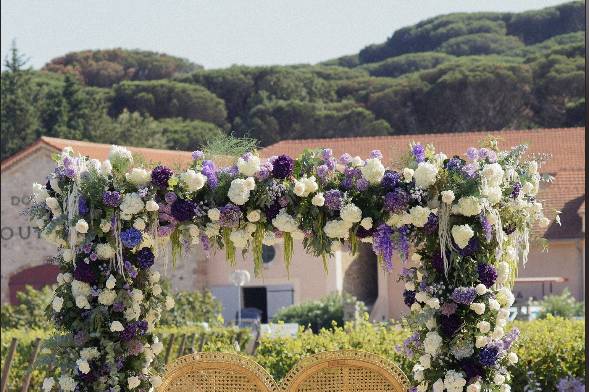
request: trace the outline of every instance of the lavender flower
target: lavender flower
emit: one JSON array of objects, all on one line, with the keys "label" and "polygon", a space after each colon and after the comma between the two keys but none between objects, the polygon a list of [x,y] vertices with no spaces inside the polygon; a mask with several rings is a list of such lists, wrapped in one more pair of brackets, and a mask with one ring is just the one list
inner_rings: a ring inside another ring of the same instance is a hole
[{"label": "lavender flower", "polygon": [[85,197],[81,195],[80,196],[78,200],[78,209],[79,215],[85,215],[89,213],[90,209],[88,205],[88,203]]},{"label": "lavender flower", "polygon": [[333,155],[333,153],[332,149],[327,148],[323,148],[321,152],[321,156],[324,161],[327,161],[331,159]]},{"label": "lavender flower", "polygon": [[152,171],[151,175],[152,183],[156,186],[160,188],[164,189],[168,187],[168,180],[172,177],[173,173],[171,169],[161,165],[155,167]]},{"label": "lavender flower", "polygon": [[134,228],[130,228],[120,233],[120,237],[121,241],[124,246],[128,248],[133,248],[139,244],[142,240],[142,233],[138,230]]},{"label": "lavender flower", "polygon": [[519,196],[522,186],[520,182],[518,182],[514,184],[513,189],[510,196],[511,196],[511,198],[515,199]]},{"label": "lavender flower", "polygon": [[136,278],[138,273],[136,269],[131,263],[130,261],[126,260],[124,262],[124,267],[127,272],[132,279]]},{"label": "lavender flower", "polygon": [[424,147],[420,144],[415,144],[412,149],[412,152],[415,158],[416,162],[420,163],[425,161],[425,151]]},{"label": "lavender flower", "polygon": [[351,155],[347,153],[345,153],[340,156],[339,160],[341,164],[348,165],[352,160],[353,159]]},{"label": "lavender flower", "polygon": [[119,337],[121,341],[126,342],[130,341],[132,339],[136,336],[137,331],[137,327],[135,323],[131,323],[126,325],[124,329],[124,330],[119,333]]},{"label": "lavender flower", "polygon": [[453,290],[451,297],[453,301],[459,304],[469,305],[473,302],[476,297],[476,290],[471,287],[458,287]]},{"label": "lavender flower", "polygon": [[401,181],[401,177],[402,177],[400,173],[393,171],[386,171],[381,181],[381,186],[384,190],[389,191],[393,191]]},{"label": "lavender flower", "polygon": [[370,152],[370,158],[382,159],[383,157],[383,155],[380,150],[376,149]]},{"label": "lavender flower", "polygon": [[453,171],[457,171],[461,169],[463,165],[463,163],[461,159],[454,157],[450,159],[449,159],[447,163],[446,164],[446,168],[449,170]]},{"label": "lavender flower", "polygon": [[514,342],[518,339],[520,334],[520,330],[517,328],[513,328],[511,331],[502,338],[503,350],[507,351],[508,350],[510,349]]},{"label": "lavender flower", "polygon": [[557,385],[558,392],[585,392],[585,386],[581,378],[577,378],[570,376],[560,379]]},{"label": "lavender flower", "polygon": [[274,177],[280,179],[285,179],[291,175],[294,166],[294,162],[292,158],[286,155],[279,155],[273,162],[273,173],[272,171]]},{"label": "lavender flower", "polygon": [[124,304],[120,302],[115,302],[112,306],[112,310],[115,312],[123,312],[124,310]]},{"label": "lavender flower", "polygon": [[387,193],[384,198],[384,209],[392,213],[398,213],[406,210],[409,204],[410,199],[410,195],[406,191],[401,188],[397,188],[392,191]]},{"label": "lavender flower", "polygon": [[480,263],[477,267],[478,276],[480,281],[487,287],[491,287],[495,282],[497,278],[497,274],[496,270],[492,265],[484,263]]},{"label": "lavender flower", "polygon": [[73,276],[76,280],[84,282],[91,284],[96,281],[97,277],[91,265],[83,261],[77,261],[73,274]]},{"label": "lavender flower", "polygon": [[479,156],[478,155],[478,151],[477,149],[473,147],[469,147],[467,150],[466,154],[469,159],[475,161],[473,160],[477,160]]},{"label": "lavender flower", "polygon": [[[474,255],[480,248],[480,242],[478,238],[476,237],[472,237],[469,241],[467,245],[467,246],[462,249],[458,249],[458,253],[462,256],[464,257],[468,257]],[[455,247],[457,247],[458,248],[456,244]]]},{"label": "lavender flower", "polygon": [[361,178],[356,181],[356,189],[361,192],[366,191],[368,188],[370,184],[369,183],[366,179],[362,178]]},{"label": "lavender flower", "polygon": [[438,216],[431,212],[426,223],[423,228],[425,233],[429,235],[432,235],[438,232]]},{"label": "lavender flower", "polygon": [[198,150],[192,152],[192,159],[197,161],[199,160],[203,160],[205,155],[204,154],[202,151]]},{"label": "lavender flower", "polygon": [[318,177],[323,179],[324,178],[329,174],[329,170],[330,170],[327,165],[324,164],[317,167],[317,175]]},{"label": "lavender flower", "polygon": [[260,165],[260,169],[259,170],[255,175],[256,179],[261,180],[259,181],[265,180],[270,177],[271,174],[273,169],[273,165],[268,160]]},{"label": "lavender flower", "polygon": [[219,223],[221,227],[234,228],[239,227],[239,221],[243,215],[241,211],[238,206],[233,204],[229,203],[228,204],[220,208],[220,216]]},{"label": "lavender flower", "polygon": [[442,315],[447,316],[453,315],[456,311],[458,307],[457,303],[451,302],[446,302],[441,305],[440,310]]},{"label": "lavender flower", "polygon": [[333,189],[324,193],[324,198],[325,200],[324,205],[329,209],[334,211],[338,211],[341,207],[342,200],[342,196],[340,191],[335,189]]},{"label": "lavender flower", "polygon": [[109,207],[115,208],[119,206],[122,198],[120,193],[117,191],[104,191],[102,199],[104,204]]},{"label": "lavender flower", "polygon": [[154,255],[150,248],[146,247],[141,248],[136,254],[137,261],[138,265],[141,269],[147,269],[151,267],[154,263],[154,259],[155,259]]},{"label": "lavender flower", "polygon": [[480,351],[479,356],[479,361],[483,366],[488,367],[494,366],[497,362],[499,358],[502,353],[502,349],[503,347],[502,343],[497,341],[498,342],[492,342],[487,345]]},{"label": "lavender flower", "polygon": [[208,184],[210,188],[214,190],[218,185],[218,179],[216,173],[216,168],[212,160],[204,160],[202,165],[202,169],[201,172],[203,175],[207,177],[207,184]]},{"label": "lavender flower", "polygon": [[462,169],[463,174],[468,178],[472,179],[476,178],[477,174],[477,168],[474,164],[470,163],[471,164],[466,164]]},{"label": "lavender flower", "polygon": [[382,257],[385,264],[385,267],[388,271],[392,270],[393,242],[392,244],[391,238],[393,231],[391,227],[385,224],[381,224],[377,229],[373,236],[373,249],[376,254]]},{"label": "lavender flower", "polygon": [[196,207],[195,203],[189,200],[177,199],[171,206],[171,214],[177,221],[182,222],[190,221],[196,214]]},{"label": "lavender flower", "polygon": [[174,192],[170,191],[171,192],[166,192],[164,196],[164,199],[166,203],[170,204],[174,203],[177,199],[177,195]]},{"label": "lavender flower", "polygon": [[480,220],[481,226],[485,235],[486,241],[490,241],[492,237],[492,226],[484,214],[480,214]]}]

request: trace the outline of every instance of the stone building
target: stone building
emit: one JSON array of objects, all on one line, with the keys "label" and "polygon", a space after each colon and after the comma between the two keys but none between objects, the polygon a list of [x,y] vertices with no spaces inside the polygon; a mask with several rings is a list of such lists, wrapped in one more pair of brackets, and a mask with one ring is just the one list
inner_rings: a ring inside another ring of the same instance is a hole
[{"label": "stone building", "polygon": [[[392,274],[388,274],[379,269],[370,248],[364,247],[356,257],[340,252],[329,260],[328,273],[324,272],[321,259],[306,255],[300,243],[296,245],[289,277],[282,261],[282,246],[264,248],[264,268],[262,278],[254,277],[251,255],[237,256],[237,265],[233,268],[225,262],[223,252],[207,255],[201,249],[195,248],[178,262],[175,269],[168,267],[166,272],[176,290],[193,290],[207,288],[223,303],[223,315],[227,321],[233,319],[238,307],[238,292],[242,306],[260,308],[263,312],[263,321],[269,319],[280,307],[321,297],[336,290],[352,293],[366,303],[374,320],[397,318],[405,312],[397,276],[402,264],[397,258]],[[584,130],[580,128],[491,132],[505,147],[524,142],[530,144],[530,152],[552,153],[552,158],[541,170],[554,176],[554,182],[544,186],[539,196],[544,201],[549,216],[551,209],[561,210],[563,226],[552,225],[541,233],[550,240],[549,250],[545,253],[533,246],[527,265],[521,268],[515,288],[516,297],[522,301],[532,297],[538,299],[551,292],[557,293],[568,287],[576,299],[583,299],[585,291],[584,262]],[[109,145],[42,137],[38,142],[2,162],[2,226],[1,231],[2,263],[1,302],[14,301],[16,291],[28,284],[38,287],[54,282],[58,269],[48,263],[56,250],[36,235],[21,212],[29,203],[30,186],[34,182],[41,182],[53,166],[50,155],[70,145],[75,152],[99,159],[107,159]],[[297,156],[306,148],[331,147],[336,155],[347,152],[353,155],[367,156],[371,150],[380,149],[387,164],[394,166],[411,141],[434,144],[438,150],[450,155],[463,154],[469,146],[476,146],[486,133],[471,132],[392,136],[283,141],[259,151],[263,157],[284,154]],[[186,166],[191,160],[190,152],[129,148],[148,160],[172,166]],[[253,279],[239,291],[230,282],[229,275],[236,268],[249,270]]]}]

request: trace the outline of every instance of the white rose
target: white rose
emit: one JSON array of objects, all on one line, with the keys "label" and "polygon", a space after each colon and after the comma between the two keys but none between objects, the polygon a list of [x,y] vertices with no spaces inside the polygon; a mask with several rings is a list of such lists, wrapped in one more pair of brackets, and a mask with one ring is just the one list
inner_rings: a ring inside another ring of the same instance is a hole
[{"label": "white rose", "polygon": [[481,348],[486,346],[488,344],[489,340],[490,339],[486,336],[477,336],[475,340],[475,345],[477,348]]},{"label": "white rose", "polygon": [[237,162],[237,166],[240,173],[246,176],[254,176],[260,169],[260,158],[250,153],[247,160],[242,157],[239,158]]},{"label": "white rose", "polygon": [[416,187],[424,189],[427,188],[435,183],[438,171],[438,168],[434,165],[428,162],[420,162],[417,168],[414,173]]},{"label": "white rose", "polygon": [[113,321],[110,325],[110,331],[113,332],[120,332],[124,330],[124,328],[121,322],[117,321]]},{"label": "white rose", "polygon": [[481,387],[480,383],[476,382],[476,383],[471,384],[467,386],[466,392],[479,392],[481,391]]},{"label": "white rose", "polygon": [[511,290],[505,287],[504,287],[500,289],[499,289],[496,295],[497,300],[501,305],[505,307],[509,307],[514,303],[515,299]]},{"label": "white rose", "polygon": [[157,211],[159,210],[159,206],[157,202],[154,201],[156,200],[148,200],[146,203],[145,208],[147,211],[152,212]]},{"label": "white rose", "polygon": [[213,209],[209,209],[207,213],[208,216],[211,221],[218,221],[220,218],[220,213],[219,209],[215,208],[211,208]]},{"label": "white rose", "polygon": [[251,210],[247,215],[247,219],[248,221],[253,223],[257,222],[261,219],[261,215],[260,210]]},{"label": "white rose", "polygon": [[519,360],[519,359],[516,353],[512,352],[508,354],[507,358],[510,364],[516,364]]},{"label": "white rose", "polygon": [[59,379],[59,384],[63,392],[69,392],[74,391],[77,385],[77,384],[73,378],[67,375],[62,375]]},{"label": "white rose", "polygon": [[428,306],[433,309],[439,309],[440,307],[440,302],[438,298],[429,298],[426,302],[427,306]]},{"label": "white rose", "polygon": [[323,193],[319,193],[315,194],[311,201],[313,205],[320,207],[323,206],[325,201]]},{"label": "white rose", "polygon": [[491,337],[496,340],[497,340],[501,339],[504,335],[505,334],[503,328],[499,327],[495,327],[494,331],[492,332]]},{"label": "white rose", "polygon": [[86,297],[81,295],[76,297],[75,298],[75,302],[77,307],[83,309],[91,309],[91,307]]},{"label": "white rose", "polygon": [[415,284],[412,282],[406,282],[405,285],[405,289],[409,291],[415,291]]},{"label": "white rose", "polygon": [[371,158],[367,160],[365,165],[360,168],[363,178],[367,180],[370,184],[379,184],[384,176],[385,172],[385,168],[381,163],[380,159],[376,158]]},{"label": "white rose", "polygon": [[84,234],[88,232],[89,227],[87,222],[83,219],[79,219],[76,224],[75,227],[76,231],[79,233]]},{"label": "white rose", "polygon": [[127,380],[129,389],[133,389],[139,386],[140,384],[140,380],[138,377],[134,376],[127,378]]},{"label": "white rose", "polygon": [[502,197],[502,192],[500,188],[498,187],[487,187],[483,189],[482,194],[484,196],[487,198],[491,205],[494,205],[500,202]]},{"label": "white rose", "polygon": [[154,375],[155,376],[151,376],[150,381],[151,385],[155,388],[159,387],[162,383],[162,380],[160,376]]},{"label": "white rose", "polygon": [[64,261],[69,262],[73,261],[75,254],[71,249],[64,249],[62,255]]},{"label": "white rose", "polygon": [[487,288],[484,284],[480,283],[475,286],[476,293],[479,295],[484,295],[486,292],[487,294]]},{"label": "white rose", "polygon": [[110,221],[104,220],[105,219],[101,220],[100,226],[99,226],[101,230],[105,233],[110,231],[111,229],[111,225]]},{"label": "white rose", "polygon": [[489,308],[494,311],[495,311],[499,310],[501,305],[499,303],[497,300],[491,298],[488,302],[489,302]]},{"label": "white rose", "polygon": [[411,182],[413,178],[414,174],[414,170],[409,168],[404,168],[403,173],[404,181],[407,183]]},{"label": "white rose", "polygon": [[442,379],[438,379],[432,386],[433,389],[431,390],[434,392],[443,392],[444,390],[444,384]]},{"label": "white rose", "polygon": [[44,392],[50,392],[53,388],[55,385],[55,380],[51,377],[47,377],[49,378],[45,378],[42,385],[42,388]]},{"label": "white rose", "polygon": [[88,374],[90,372],[90,368],[89,364],[86,360],[80,359],[79,358],[76,362],[77,366],[79,371],[84,374]]},{"label": "white rose", "polygon": [[305,193],[305,185],[303,182],[296,180],[295,179],[294,186],[294,190],[293,190],[295,194],[296,195],[302,198]]},{"label": "white rose", "polygon": [[479,201],[480,200],[473,196],[469,196],[467,197],[463,197],[458,200],[457,204],[453,206],[452,211],[454,213],[460,214],[466,216],[473,216],[481,214],[482,208]]},{"label": "white rose", "polygon": [[360,225],[366,230],[370,230],[373,226],[373,219],[370,217],[365,217],[360,221]]},{"label": "white rose", "polygon": [[431,210],[426,207],[417,206],[413,206],[409,211],[411,218],[412,224],[417,227],[424,227],[428,220]]},{"label": "white rose", "polygon": [[417,292],[415,298],[417,302],[425,302],[427,301],[429,297],[427,293],[423,291],[419,291],[421,292]]},{"label": "white rose", "polygon": [[454,192],[451,190],[441,191],[442,201],[447,204],[451,204],[455,198]]},{"label": "white rose", "polygon": [[283,232],[292,232],[298,229],[298,225],[295,219],[287,213],[285,209],[281,209],[278,215],[272,220],[272,224],[279,230]]},{"label": "white rose", "polygon": [[133,168],[130,173],[126,173],[125,178],[131,183],[138,186],[146,185],[150,181],[151,177],[151,173],[145,169],[139,168]]},{"label": "white rose", "polygon": [[360,222],[362,218],[362,211],[357,206],[352,203],[345,204],[340,210],[340,216],[342,220],[346,222],[353,223]]},{"label": "white rose", "polygon": [[133,289],[130,294],[132,300],[137,303],[141,303],[144,297],[143,291],[139,289]]},{"label": "white rose", "polygon": [[193,169],[189,169],[180,175],[180,179],[185,186],[186,190],[190,192],[194,192],[199,190],[204,187],[204,186],[208,178],[201,173],[196,173]]},{"label": "white rose", "polygon": [[491,327],[490,323],[486,321],[482,321],[478,323],[477,322],[477,327],[481,333],[485,333],[484,334],[489,332]]},{"label": "white rose", "polygon": [[239,205],[244,205],[248,201],[250,196],[251,184],[249,184],[247,180],[237,178],[232,181],[229,188],[228,193],[229,198],[234,204]]},{"label": "white rose", "polygon": [[166,310],[169,310],[173,308],[175,304],[175,303],[174,299],[170,296],[167,296],[165,300],[165,306]]},{"label": "white rose", "polygon": [[424,369],[427,369],[431,367],[431,355],[427,354],[423,354],[425,355],[420,356],[419,361],[421,365],[422,365]]},{"label": "white rose", "polygon": [[500,385],[504,383],[505,381],[505,376],[501,374],[497,373],[494,377],[493,380],[495,384]]},{"label": "white rose", "polygon": [[106,260],[114,258],[115,254],[115,252],[113,248],[108,244],[97,244],[95,250],[96,248],[96,253],[99,259],[104,260]]},{"label": "white rose", "polygon": [[151,283],[155,283],[159,281],[160,279],[160,273],[157,271],[151,271],[149,275],[149,282]]},{"label": "white rose", "polygon": [[326,223],[324,227],[324,231],[328,237],[336,239],[340,238],[347,239],[349,236],[349,231],[351,227],[351,223],[341,220],[331,220]]},{"label": "white rose", "polygon": [[477,314],[480,315],[484,314],[486,307],[484,303],[473,303],[468,307],[472,310]]},{"label": "white rose", "polygon": [[113,304],[117,296],[116,292],[113,290],[106,289],[101,292],[98,297],[98,302],[103,305],[109,306]]},{"label": "white rose", "polygon": [[59,296],[55,296],[53,299],[52,303],[52,307],[55,312],[60,312],[60,311],[62,308],[64,300],[60,297]]},{"label": "white rose", "polygon": [[136,229],[142,231],[145,229],[146,225],[145,221],[143,219],[139,218],[134,221],[133,226]]},{"label": "white rose", "polygon": [[470,239],[474,236],[474,232],[470,226],[466,224],[462,225],[454,225],[452,228],[451,233],[454,240],[460,249],[464,249],[468,244]]},{"label": "white rose", "polygon": [[116,284],[116,278],[111,274],[107,280],[105,284],[105,287],[110,290],[114,289],[114,288]]},{"label": "white rose", "polygon": [[511,392],[511,388],[508,384],[504,384],[500,386],[500,392]]}]

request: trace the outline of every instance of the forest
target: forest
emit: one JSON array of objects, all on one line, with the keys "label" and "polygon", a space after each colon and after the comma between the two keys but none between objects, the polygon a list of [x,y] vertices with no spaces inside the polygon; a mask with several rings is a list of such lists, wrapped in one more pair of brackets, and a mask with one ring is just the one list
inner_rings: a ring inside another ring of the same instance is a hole
[{"label": "forest", "polygon": [[262,147],[284,139],[453,132],[581,126],[585,123],[584,75],[585,64],[584,2],[575,1],[552,7],[520,13],[457,13],[435,17],[393,32],[385,42],[367,46],[358,53],[312,65],[306,64],[282,66],[234,66],[222,69],[207,69],[186,59],[142,50],[110,49],[73,52],[51,60],[41,70],[30,69],[25,54],[15,44],[5,61],[1,77],[1,159],[6,158],[43,136],[181,150],[192,150],[223,133],[256,138]]}]

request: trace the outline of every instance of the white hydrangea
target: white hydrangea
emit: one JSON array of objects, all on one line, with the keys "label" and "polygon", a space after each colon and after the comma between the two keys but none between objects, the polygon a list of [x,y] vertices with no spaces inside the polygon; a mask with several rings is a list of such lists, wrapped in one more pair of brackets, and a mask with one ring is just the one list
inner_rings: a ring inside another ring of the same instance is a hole
[{"label": "white hydrangea", "polygon": [[385,223],[390,226],[398,228],[404,225],[411,224],[412,224],[412,219],[411,215],[407,212],[403,212],[402,214],[391,214]]},{"label": "white hydrangea", "polygon": [[321,192],[314,195],[311,201],[314,206],[316,206],[320,207],[324,205],[325,200],[324,196],[322,192]]},{"label": "white hydrangea", "polygon": [[80,296],[75,297],[75,302],[77,307],[81,309],[91,309],[91,307],[88,301],[87,297],[83,296],[80,295]]},{"label": "white hydrangea", "polygon": [[506,378],[505,377],[504,375],[497,373],[494,377],[493,381],[498,385],[500,385],[504,383]]},{"label": "white hydrangea", "polygon": [[437,167],[431,163],[427,162],[420,162],[417,168],[414,173],[416,187],[424,189],[427,188],[435,183],[438,171]]},{"label": "white hydrangea", "polygon": [[443,392],[444,390],[444,383],[442,379],[438,379],[432,386],[432,391],[435,392]]},{"label": "white hydrangea", "polygon": [[135,193],[130,193],[124,195],[121,203],[119,207],[122,212],[127,215],[132,215],[137,214],[143,211],[145,205],[139,194]]},{"label": "white hydrangea", "polygon": [[484,188],[483,188],[481,193],[489,202],[491,206],[492,206],[500,202],[502,197],[502,193],[501,188],[497,187],[486,187]]},{"label": "white hydrangea", "polygon": [[96,253],[99,259],[104,260],[112,259],[115,255],[115,252],[113,248],[108,244],[97,244],[95,248]]},{"label": "white hydrangea", "polygon": [[131,183],[138,186],[143,186],[150,182],[151,178],[151,173],[145,169],[139,168],[133,168],[130,172],[125,174],[125,178]]},{"label": "white hydrangea", "polygon": [[52,301],[52,309],[56,312],[60,312],[60,311],[62,308],[64,302],[63,298],[59,297],[60,296],[55,296]]},{"label": "white hydrangea", "polygon": [[207,214],[210,220],[214,222],[219,220],[220,218],[220,213],[219,209],[215,208],[213,208],[208,210]]},{"label": "white hydrangea", "polygon": [[482,208],[479,199],[473,196],[466,196],[468,197],[463,197],[458,200],[457,204],[452,207],[452,212],[456,214],[460,214],[466,216],[473,216],[481,214]]},{"label": "white hydrangea", "polygon": [[142,290],[140,289],[133,289],[130,294],[132,301],[136,303],[140,303],[143,301],[144,295]]},{"label": "white hydrangea", "polygon": [[354,156],[351,161],[351,165],[354,167],[359,167],[364,165],[366,163],[358,156]]},{"label": "white hydrangea", "polygon": [[142,231],[144,230],[146,226],[146,221],[141,218],[137,218],[133,223],[133,227],[138,230]]},{"label": "white hydrangea", "polygon": [[348,203],[341,207],[340,212],[340,216],[342,220],[349,223],[353,223],[360,222],[362,218],[362,213],[361,209],[352,203]]},{"label": "white hydrangea", "polygon": [[490,164],[484,164],[482,171],[482,175],[485,180],[490,187],[497,187],[502,184],[504,175],[504,171],[500,164],[496,163]]},{"label": "white hydrangea", "polygon": [[165,300],[165,306],[166,310],[169,310],[173,308],[175,304],[173,297],[169,296],[167,296]]},{"label": "white hydrangea", "polygon": [[42,388],[44,392],[50,392],[53,388],[55,385],[55,381],[52,377],[48,377],[43,380]]},{"label": "white hydrangea", "polygon": [[479,295],[484,295],[486,292],[487,294],[487,288],[484,284],[480,283],[475,286],[476,293]]},{"label": "white hydrangea", "polygon": [[519,360],[519,359],[516,353],[512,352],[510,352],[507,357],[509,363],[513,365],[517,363]]},{"label": "white hydrangea", "polygon": [[132,376],[127,379],[128,387],[129,389],[133,389],[139,386],[141,382],[139,378],[136,376]]},{"label": "white hydrangea", "polygon": [[160,273],[157,271],[151,271],[149,274],[149,275],[148,279],[150,283],[155,283],[159,282],[160,278]]},{"label": "white hydrangea", "polygon": [[424,343],[424,347],[425,353],[430,354],[434,359],[438,352],[438,351],[442,344],[443,340],[441,336],[435,331],[431,331],[427,333],[423,343]]},{"label": "white hydrangea", "polygon": [[462,374],[453,370],[449,370],[445,375],[444,380],[444,386],[448,392],[463,392],[464,386],[466,385],[466,381]]},{"label": "white hydrangea", "polygon": [[90,294],[91,288],[89,284],[81,281],[75,280],[73,280],[71,284],[71,288],[72,296],[76,297],[81,296],[86,296]]},{"label": "white hydrangea", "polygon": [[112,145],[110,149],[108,159],[113,162],[125,161],[131,163],[133,162],[133,158],[132,154],[129,150],[124,147],[113,145]]},{"label": "white hydrangea", "polygon": [[482,321],[478,323],[477,322],[477,327],[481,333],[485,334],[489,332],[491,327],[490,323],[486,321]]},{"label": "white hydrangea", "polygon": [[98,297],[98,302],[103,305],[109,306],[113,304],[117,296],[116,292],[113,290],[106,289],[106,290],[101,291]]},{"label": "white hydrangea", "polygon": [[189,169],[180,175],[180,179],[185,188],[189,192],[194,192],[199,190],[204,187],[208,178],[201,173],[198,173],[191,169]]},{"label": "white hydrangea", "polygon": [[498,284],[502,284],[506,282],[509,279],[510,275],[511,269],[508,263],[504,261],[503,261],[497,264],[497,277],[496,281]]},{"label": "white hydrangea", "polygon": [[131,321],[138,320],[139,317],[141,312],[139,304],[135,303],[134,303],[124,311],[124,316],[127,321]]},{"label": "white hydrangea", "polygon": [[145,204],[145,209],[150,212],[158,211],[159,210],[159,206],[157,202],[154,201],[156,200],[148,200]]},{"label": "white hydrangea", "polygon": [[237,162],[237,166],[240,173],[246,176],[254,176],[260,169],[260,158],[252,154],[248,154],[248,158],[247,160],[242,157],[239,158]]},{"label": "white hydrangea", "polygon": [[414,174],[414,170],[409,168],[404,168],[403,170],[403,174],[404,182],[408,183],[412,181]]},{"label": "white hydrangea", "polygon": [[251,176],[246,179],[242,179],[238,178],[233,180],[228,191],[228,197],[234,204],[239,205],[244,205],[248,201],[250,196],[250,192],[255,188],[255,181]]},{"label": "white hydrangea", "polygon": [[45,186],[41,184],[37,183],[33,183],[33,195],[36,202],[42,202],[46,200],[49,196],[49,195]]},{"label": "white hydrangea", "polygon": [[75,226],[75,230],[79,233],[84,234],[88,232],[89,226],[87,222],[83,219],[79,219],[76,224]]},{"label": "white hydrangea", "polygon": [[281,209],[276,217],[272,220],[272,224],[279,230],[283,232],[287,232],[289,233],[298,230],[298,224],[294,217],[288,214],[285,209]]},{"label": "white hydrangea", "polygon": [[488,300],[489,304],[489,308],[494,311],[498,311],[499,310],[501,306],[499,302],[496,300],[492,298],[491,298]]},{"label": "white hydrangea", "polygon": [[489,337],[480,335],[476,337],[475,342],[475,346],[476,348],[480,348],[484,347],[489,343],[490,339]]},{"label": "white hydrangea", "polygon": [[442,201],[447,204],[451,204],[454,200],[455,199],[455,195],[453,191],[451,190],[441,191]]},{"label": "white hydrangea", "polygon": [[297,196],[302,197],[307,197],[312,193],[318,190],[318,185],[314,176],[309,177],[305,176],[300,179],[294,181],[294,192]]},{"label": "white hydrangea", "polygon": [[338,238],[347,239],[349,236],[349,231],[351,227],[350,223],[343,220],[331,220],[326,223],[324,227],[324,231],[329,238]]},{"label": "white hydrangea", "polygon": [[59,384],[63,392],[70,392],[74,391],[77,385],[77,384],[73,378],[67,375],[61,375],[59,379]]},{"label": "white hydrangea", "polygon": [[472,228],[467,224],[462,225],[454,225],[452,228],[451,233],[454,240],[460,249],[464,249],[468,244],[469,240],[474,236],[474,232]]},{"label": "white hydrangea", "polygon": [[428,218],[431,212],[430,208],[419,206],[415,206],[410,209],[409,213],[411,217],[411,222],[414,226],[419,227],[424,227],[428,220]]},{"label": "white hydrangea", "polygon": [[250,233],[246,230],[240,229],[236,230],[233,230],[230,235],[230,239],[236,248],[247,248],[248,246],[248,241],[252,238]]},{"label": "white hydrangea", "polygon": [[497,291],[496,296],[497,301],[504,307],[509,307],[514,304],[515,298],[513,294],[510,289],[506,287],[502,287]]},{"label": "white hydrangea", "polygon": [[381,162],[379,158],[371,158],[366,161],[365,165],[360,168],[363,178],[371,184],[379,184],[384,176],[385,172],[385,168]]}]

